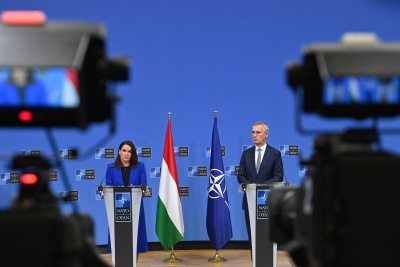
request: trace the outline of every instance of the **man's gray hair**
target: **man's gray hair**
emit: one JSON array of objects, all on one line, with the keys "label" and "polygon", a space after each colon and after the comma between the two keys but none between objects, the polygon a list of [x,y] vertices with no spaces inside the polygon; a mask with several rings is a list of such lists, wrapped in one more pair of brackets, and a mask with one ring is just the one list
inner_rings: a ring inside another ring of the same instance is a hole
[{"label": "man's gray hair", "polygon": [[258,125],[262,125],[263,127],[263,131],[265,132],[269,132],[269,127],[266,123],[262,121],[257,121],[259,122],[256,122],[252,125],[254,126]]}]

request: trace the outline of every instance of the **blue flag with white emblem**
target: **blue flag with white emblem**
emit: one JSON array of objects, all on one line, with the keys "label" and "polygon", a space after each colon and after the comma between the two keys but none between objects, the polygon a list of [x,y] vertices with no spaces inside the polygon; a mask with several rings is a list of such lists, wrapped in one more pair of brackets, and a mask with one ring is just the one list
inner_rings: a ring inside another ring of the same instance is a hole
[{"label": "blue flag with white emblem", "polygon": [[210,172],[208,194],[207,217],[206,221],[208,235],[212,244],[217,252],[233,237],[231,224],[230,211],[225,176],[220,143],[217,125],[217,118],[214,118],[214,123],[212,137],[210,168]]}]

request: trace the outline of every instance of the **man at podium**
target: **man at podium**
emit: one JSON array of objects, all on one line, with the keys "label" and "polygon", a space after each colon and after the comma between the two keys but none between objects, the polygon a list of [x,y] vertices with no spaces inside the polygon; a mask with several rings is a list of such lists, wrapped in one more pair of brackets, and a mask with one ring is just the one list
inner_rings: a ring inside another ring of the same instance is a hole
[{"label": "man at podium", "polygon": [[[252,138],[255,145],[243,152],[241,157],[237,179],[238,179],[239,184],[248,184],[252,183],[259,184],[279,182],[283,182],[283,165],[280,151],[268,145],[266,141],[269,134],[269,126],[264,122],[259,122],[253,123],[252,130]],[[246,226],[251,249],[251,238],[250,223],[247,200],[246,193],[244,193],[242,204],[242,208],[245,212],[245,216]]]},{"label": "man at podium", "polygon": [[[138,161],[138,158],[135,146],[130,140],[125,140],[119,146],[118,151],[118,155],[114,163],[108,164],[106,174],[106,185],[113,186],[129,186],[127,185],[140,186],[147,185],[147,178],[144,163]],[[142,200],[140,208],[137,245],[137,253],[147,252],[148,250],[146,227],[145,218],[145,214]]]}]

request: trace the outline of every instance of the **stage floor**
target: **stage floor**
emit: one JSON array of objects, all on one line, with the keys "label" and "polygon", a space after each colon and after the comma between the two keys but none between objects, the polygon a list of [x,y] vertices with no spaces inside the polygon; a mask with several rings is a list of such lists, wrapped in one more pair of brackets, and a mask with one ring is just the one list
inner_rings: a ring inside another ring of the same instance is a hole
[{"label": "stage floor", "polygon": [[[150,267],[156,267],[172,265],[181,266],[210,267],[216,266],[235,267],[251,267],[252,265],[250,254],[250,250],[242,250],[238,249],[226,250],[223,249],[219,251],[220,257],[228,260],[225,262],[216,263],[208,262],[208,259],[215,257],[215,250],[175,250],[174,252],[175,258],[181,259],[183,262],[165,263],[162,260],[170,258],[171,254],[170,252],[160,251],[151,251],[139,254],[139,259],[137,263],[137,267],[145,266]],[[295,266],[290,260],[285,251],[277,251],[277,263],[276,267],[290,267]],[[104,259],[111,264],[111,254],[101,254]]]}]

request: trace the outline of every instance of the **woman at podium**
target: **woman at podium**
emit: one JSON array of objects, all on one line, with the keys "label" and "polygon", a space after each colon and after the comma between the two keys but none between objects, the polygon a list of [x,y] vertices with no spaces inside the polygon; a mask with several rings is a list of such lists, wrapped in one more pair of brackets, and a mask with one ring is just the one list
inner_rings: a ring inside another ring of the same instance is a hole
[{"label": "woman at podium", "polygon": [[[128,185],[140,186],[147,185],[147,178],[144,163],[138,161],[136,149],[132,141],[126,140],[119,145],[118,151],[118,155],[114,163],[108,164],[106,174],[106,185],[113,186],[130,186]],[[138,230],[137,249],[137,253],[148,252],[147,236],[146,229],[145,214],[142,200],[140,210]]]}]

